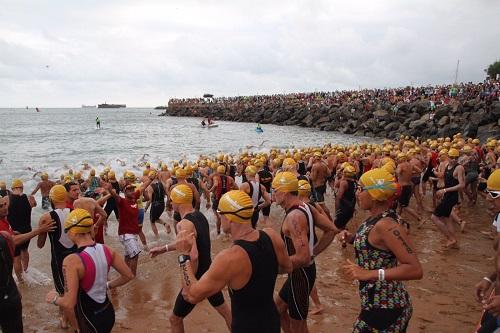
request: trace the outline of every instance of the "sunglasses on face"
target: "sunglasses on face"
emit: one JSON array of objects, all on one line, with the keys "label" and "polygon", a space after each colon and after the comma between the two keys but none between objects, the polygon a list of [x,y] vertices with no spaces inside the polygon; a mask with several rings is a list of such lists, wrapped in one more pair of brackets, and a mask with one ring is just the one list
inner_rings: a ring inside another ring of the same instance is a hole
[{"label": "sunglasses on face", "polygon": [[489,195],[492,199],[496,199],[500,197],[500,191],[487,191]]}]

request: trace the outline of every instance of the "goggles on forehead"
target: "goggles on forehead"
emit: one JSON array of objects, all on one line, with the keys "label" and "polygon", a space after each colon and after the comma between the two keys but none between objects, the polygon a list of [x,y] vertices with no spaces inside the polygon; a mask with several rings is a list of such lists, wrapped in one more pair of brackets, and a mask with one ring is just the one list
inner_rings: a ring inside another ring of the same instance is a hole
[{"label": "goggles on forehead", "polygon": [[488,193],[492,199],[495,199],[500,197],[500,191],[493,191],[487,190]]},{"label": "goggles on forehead", "polygon": [[222,210],[217,210],[217,213],[223,215],[234,215],[242,219],[249,219],[248,217],[244,217],[238,214],[240,212],[246,210],[252,209],[255,207],[251,206],[245,206],[247,207],[243,207],[235,211],[230,212],[220,211]]}]

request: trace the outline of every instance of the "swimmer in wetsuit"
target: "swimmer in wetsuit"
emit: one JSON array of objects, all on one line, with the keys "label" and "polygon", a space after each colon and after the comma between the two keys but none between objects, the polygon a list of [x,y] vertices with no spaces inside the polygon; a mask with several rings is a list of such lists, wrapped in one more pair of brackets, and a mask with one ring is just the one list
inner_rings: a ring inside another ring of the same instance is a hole
[{"label": "swimmer in wetsuit", "polygon": [[[107,290],[115,288],[124,284],[135,277],[120,255],[105,245],[94,242],[94,235],[93,218],[86,209],[76,208],[66,218],[64,225],[64,231],[77,248],[76,253],[68,255],[63,262],[63,268],[65,279],[65,293],[63,297],[55,290],[49,292],[46,297],[47,302],[63,308],[71,322],[72,327],[82,333],[108,333],[112,330],[115,320],[114,308],[107,294]],[[111,266],[121,275],[108,282],[108,275]]]},{"label": "swimmer in wetsuit", "polygon": [[179,257],[184,295],[190,302],[197,303],[228,286],[231,299],[231,308],[232,318],[231,333],[280,333],[279,315],[273,299],[273,295],[277,274],[282,273],[290,273],[293,268],[282,241],[277,233],[269,227],[259,231],[252,228],[251,220],[254,210],[251,198],[244,192],[235,189],[223,195],[219,202],[219,211],[221,215],[223,232],[230,234],[233,241],[232,246],[220,252],[216,257],[206,272],[200,276],[194,273],[195,267],[189,256],[192,252],[193,245],[195,241],[189,231],[183,230],[177,235],[176,246],[177,250],[183,254]]},{"label": "swimmer in wetsuit", "polygon": [[397,215],[391,210],[392,200],[397,188],[394,178],[389,172],[383,169],[375,168],[361,175],[358,199],[360,208],[369,211],[370,217],[361,224],[357,232],[353,235],[346,231],[341,232],[341,237],[349,243],[354,244],[356,259],[355,264],[348,259],[344,267],[344,271],[349,278],[359,281],[359,291],[361,302],[361,311],[353,327],[353,333],[378,332],[395,333],[406,332],[412,313],[412,307],[410,298],[402,281],[422,279],[423,271],[412,244],[408,237],[407,230]]},{"label": "swimmer in wetsuit", "polygon": [[[188,251],[192,259],[191,263],[195,277],[198,279],[208,270],[212,262],[211,257],[211,249],[210,232],[208,222],[205,216],[194,208],[192,204],[193,200],[193,192],[190,186],[186,184],[178,184],[170,191],[170,198],[174,211],[178,212],[181,218],[176,226],[178,234],[187,235],[193,238],[192,246]],[[182,289],[177,296],[174,307],[169,319],[172,327],[172,332],[184,332],[184,319],[194,308],[196,304],[185,299]],[[211,304],[225,320],[229,329],[231,326],[231,315],[228,305],[224,301],[224,297],[220,290],[206,296]],[[171,251],[176,249],[177,243],[176,243],[151,249],[150,253],[153,258],[159,254]]]}]

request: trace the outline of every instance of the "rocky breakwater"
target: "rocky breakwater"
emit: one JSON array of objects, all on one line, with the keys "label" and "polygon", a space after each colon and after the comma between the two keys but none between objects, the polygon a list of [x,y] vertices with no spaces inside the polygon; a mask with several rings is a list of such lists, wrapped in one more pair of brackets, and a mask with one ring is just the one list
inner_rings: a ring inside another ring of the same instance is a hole
[{"label": "rocky breakwater", "polygon": [[312,105],[305,107],[298,103],[253,105],[240,105],[224,106],[216,104],[205,103],[193,104],[170,104],[162,115],[177,116],[212,117],[212,119],[242,122],[250,122],[288,126],[298,126],[316,128],[325,131],[337,131],[342,133],[362,136],[386,138],[395,138],[402,134],[418,137],[450,137],[459,132],[470,137],[478,137],[482,139],[500,136],[500,102],[496,101],[490,104],[477,100],[471,100],[461,103],[438,106],[434,112],[430,112],[430,100],[422,99],[411,103],[399,103],[396,111],[391,105],[381,105],[369,106],[358,104],[340,105],[336,104],[328,105]]}]

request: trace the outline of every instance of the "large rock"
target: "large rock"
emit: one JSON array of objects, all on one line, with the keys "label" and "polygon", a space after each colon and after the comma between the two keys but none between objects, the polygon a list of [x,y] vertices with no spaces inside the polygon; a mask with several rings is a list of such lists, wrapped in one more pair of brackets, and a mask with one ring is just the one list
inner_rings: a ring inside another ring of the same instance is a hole
[{"label": "large rock", "polygon": [[469,122],[464,126],[462,133],[464,137],[476,137],[477,135],[478,129],[478,125],[477,123]]},{"label": "large rock", "polygon": [[399,128],[400,124],[399,122],[392,122],[390,123],[384,127],[384,130],[387,132],[389,132],[397,130]]},{"label": "large rock", "polygon": [[409,127],[411,129],[418,129],[423,127],[427,124],[428,120],[429,119],[421,119],[417,120],[410,122]]},{"label": "large rock", "polygon": [[381,109],[379,109],[373,113],[373,116],[377,118],[385,118],[389,116],[389,112],[385,110]]},{"label": "large rock", "polygon": [[448,116],[445,116],[441,118],[438,123],[439,126],[442,127],[449,123],[450,119]]}]

